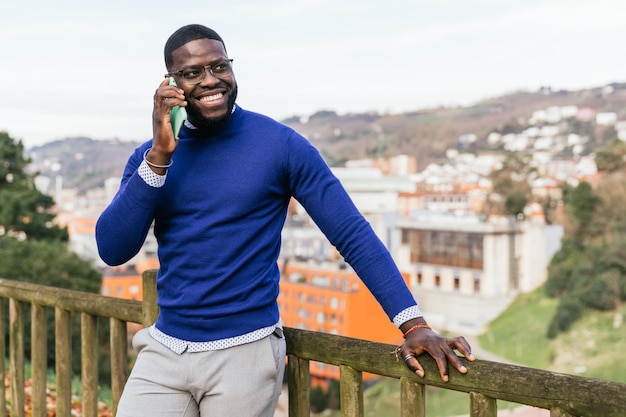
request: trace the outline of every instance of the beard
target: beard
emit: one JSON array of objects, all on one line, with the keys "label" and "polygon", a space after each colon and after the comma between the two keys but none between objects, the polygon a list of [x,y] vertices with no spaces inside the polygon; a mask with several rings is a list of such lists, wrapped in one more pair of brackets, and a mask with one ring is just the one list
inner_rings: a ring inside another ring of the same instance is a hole
[{"label": "beard", "polygon": [[227,111],[222,116],[216,117],[206,117],[194,108],[188,106],[187,110],[189,114],[189,118],[193,121],[192,123],[196,128],[203,129],[211,129],[222,125],[230,118],[233,111],[237,96],[238,90],[236,85],[229,96],[227,107]]}]

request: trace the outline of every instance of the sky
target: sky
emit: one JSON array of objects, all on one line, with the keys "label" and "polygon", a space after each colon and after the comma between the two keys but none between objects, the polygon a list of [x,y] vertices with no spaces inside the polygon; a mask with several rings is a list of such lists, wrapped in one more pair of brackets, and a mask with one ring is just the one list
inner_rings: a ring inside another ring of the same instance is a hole
[{"label": "sky", "polygon": [[267,0],[212,1],[113,0],[96,2],[64,0],[4,0],[0,1],[0,92],[0,130],[23,142],[27,148],[67,137],[86,136],[96,139],[147,140],[151,137],[152,95],[164,77],[163,46],[170,34],[187,23],[201,23],[217,31],[224,38],[239,86],[238,105],[280,120],[294,115],[306,116],[321,110],[331,110],[341,114],[366,112],[397,113],[439,106],[468,106],[482,99],[520,90],[534,91],[542,86],[572,90],[626,81],[626,54],[621,46],[626,38],[626,3],[622,0]]}]

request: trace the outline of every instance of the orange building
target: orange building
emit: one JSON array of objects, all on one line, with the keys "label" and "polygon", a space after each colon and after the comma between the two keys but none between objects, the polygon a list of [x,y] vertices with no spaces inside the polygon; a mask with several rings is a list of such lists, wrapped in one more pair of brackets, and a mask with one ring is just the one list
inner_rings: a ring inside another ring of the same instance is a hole
[{"label": "orange building", "polygon": [[103,275],[101,290],[102,295],[141,301],[143,296],[142,285],[142,273],[149,269],[158,269],[159,265],[157,259],[153,258],[148,258],[147,260],[136,265],[130,264],[125,264],[120,266],[107,268]]},{"label": "orange building", "polygon": [[[102,295],[140,301],[143,299],[142,273],[146,270],[151,269],[158,269],[159,265],[157,259],[153,258],[149,258],[145,261],[136,265],[126,264],[120,266],[107,268],[104,272],[101,287],[101,293]],[[129,323],[128,328],[130,335],[134,334],[141,328],[141,324]]]},{"label": "orange building", "polygon": [[[317,266],[287,263],[283,268],[278,300],[282,322],[287,327],[323,332],[384,343],[400,344],[403,340],[400,332],[389,319],[373,296],[352,269],[342,269],[337,267]],[[325,385],[329,379],[339,380],[339,367],[313,362],[310,369],[313,385]],[[364,380],[373,379],[373,375],[364,375]],[[405,281],[409,280],[405,275]]]}]

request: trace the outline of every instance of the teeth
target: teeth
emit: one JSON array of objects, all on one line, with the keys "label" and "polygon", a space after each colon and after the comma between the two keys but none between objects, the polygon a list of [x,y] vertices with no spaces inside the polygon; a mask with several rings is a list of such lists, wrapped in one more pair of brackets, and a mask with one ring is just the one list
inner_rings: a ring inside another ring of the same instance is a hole
[{"label": "teeth", "polygon": [[219,99],[224,95],[221,93],[219,93],[214,95],[202,97],[200,100],[202,102],[209,102],[214,101]]}]

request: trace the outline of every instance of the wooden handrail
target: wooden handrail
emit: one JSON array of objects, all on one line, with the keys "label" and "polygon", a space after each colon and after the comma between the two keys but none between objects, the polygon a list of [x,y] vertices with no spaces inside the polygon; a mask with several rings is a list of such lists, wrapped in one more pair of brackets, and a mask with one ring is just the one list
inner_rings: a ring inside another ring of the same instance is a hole
[{"label": "wooden handrail", "polygon": [[[550,417],[623,417],[626,413],[626,384],[480,360],[466,363],[469,373],[463,376],[453,370],[447,383],[440,380],[435,360],[426,355],[420,358],[427,375],[420,379],[391,354],[395,346],[317,332],[286,328],[288,363],[289,417],[309,417],[310,361],[322,362],[340,367],[340,403],[343,417],[364,415],[363,390],[363,372],[400,380],[402,417],[424,417],[425,385],[467,393],[469,398],[469,416],[474,417],[496,417],[498,399],[551,410]],[[11,385],[10,416],[24,416],[24,305],[31,304],[31,361],[33,385],[32,394],[33,415],[45,415],[45,330],[44,308],[54,309],[56,339],[57,415],[69,416],[71,411],[71,354],[69,339],[70,314],[81,314],[82,388],[83,417],[97,417],[97,377],[98,363],[96,317],[109,317],[113,408],[116,409],[128,372],[127,323],[139,323],[146,327],[154,322],[158,314],[156,302],[156,270],[143,273],[144,285],[144,302],[127,300],[15,281],[0,279],[0,355],[6,357],[4,328],[9,330],[9,373]],[[2,360],[0,375],[4,380],[6,371]],[[5,299],[9,304],[9,317],[5,316]],[[5,399],[0,397],[0,410],[6,407]]]},{"label": "wooden handrail", "polygon": [[465,376],[451,368],[449,382],[442,382],[434,359],[427,355],[419,357],[427,375],[423,378],[419,378],[390,354],[396,346],[322,333],[285,328],[288,354],[300,361],[311,360],[343,367],[348,366],[358,372],[366,372],[388,377],[404,379],[408,382],[433,386],[482,396],[477,401],[492,400],[502,400],[552,410],[561,410],[573,416],[624,417],[626,413],[626,384],[547,371],[507,364],[480,360],[464,363],[469,371]]}]

